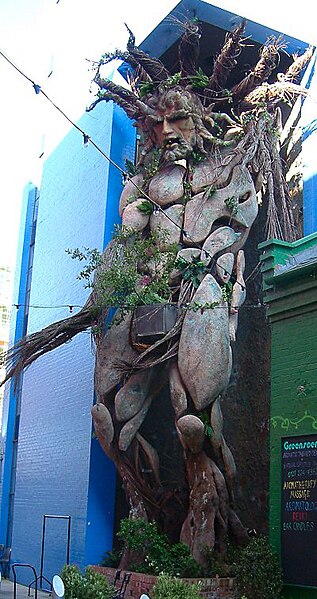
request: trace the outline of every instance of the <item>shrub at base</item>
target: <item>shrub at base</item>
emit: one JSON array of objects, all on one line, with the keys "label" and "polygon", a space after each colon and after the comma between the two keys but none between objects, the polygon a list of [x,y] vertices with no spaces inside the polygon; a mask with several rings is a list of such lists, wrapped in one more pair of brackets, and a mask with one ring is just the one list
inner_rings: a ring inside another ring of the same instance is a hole
[{"label": "shrub at base", "polygon": [[153,599],[200,599],[200,595],[199,593],[201,586],[199,583],[193,584],[187,584],[183,581],[177,578],[170,577],[165,575],[160,575],[153,589]]},{"label": "shrub at base", "polygon": [[236,570],[238,587],[240,593],[245,595],[249,598],[264,599],[280,599],[283,584],[279,562],[277,554],[272,550],[267,540],[261,537],[253,539],[245,549],[241,551]]},{"label": "shrub at base", "polygon": [[87,567],[84,577],[80,572],[77,566],[71,565],[65,565],[61,573],[61,577],[64,583],[65,589],[65,599],[112,599],[114,592],[114,588],[110,586],[105,576],[96,572],[91,568]]},{"label": "shrub at base", "polygon": [[157,575],[163,573],[172,576],[191,578],[202,576],[202,568],[190,554],[189,548],[184,543],[178,543],[170,545],[166,535],[158,532],[156,523],[151,522],[147,522],[142,519],[122,519],[120,525],[118,536],[128,549],[134,551],[136,556],[142,554],[142,560],[133,564],[129,564],[129,568],[134,571]]}]

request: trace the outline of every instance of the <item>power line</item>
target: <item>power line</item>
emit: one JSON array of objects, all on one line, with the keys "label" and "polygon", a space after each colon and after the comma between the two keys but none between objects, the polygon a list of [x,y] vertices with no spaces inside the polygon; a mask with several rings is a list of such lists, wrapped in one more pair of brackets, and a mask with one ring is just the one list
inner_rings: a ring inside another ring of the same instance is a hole
[{"label": "power line", "polygon": [[[68,308],[71,314],[75,308],[83,309],[84,305],[69,304],[53,305],[49,306],[45,305],[33,305],[18,303],[20,304],[12,304],[12,307],[14,307],[18,310],[25,307],[35,309],[53,309]],[[197,306],[197,310],[202,309],[212,309],[216,308],[229,310],[227,309],[241,310],[241,308],[246,309],[251,309],[265,308],[268,306],[260,302],[256,304],[244,304],[240,306],[228,305],[222,306],[216,305],[211,308],[203,307],[205,305]],[[195,306],[195,301],[193,302],[188,302],[183,304],[179,304],[176,302],[168,302],[181,308],[187,308],[191,306]],[[102,304],[102,309],[118,308],[117,306],[111,305],[106,305]],[[129,305],[120,304],[119,308],[127,309],[131,310],[131,306]]]}]

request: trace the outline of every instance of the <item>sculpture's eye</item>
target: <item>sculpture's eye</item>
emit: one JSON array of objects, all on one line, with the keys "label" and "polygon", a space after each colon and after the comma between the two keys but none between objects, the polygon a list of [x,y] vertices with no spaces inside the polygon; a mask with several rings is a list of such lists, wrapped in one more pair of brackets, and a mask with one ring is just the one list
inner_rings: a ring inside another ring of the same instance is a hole
[{"label": "sculpture's eye", "polygon": [[251,194],[251,192],[249,191],[247,192],[241,196],[239,198],[239,204],[244,202],[250,198]]}]

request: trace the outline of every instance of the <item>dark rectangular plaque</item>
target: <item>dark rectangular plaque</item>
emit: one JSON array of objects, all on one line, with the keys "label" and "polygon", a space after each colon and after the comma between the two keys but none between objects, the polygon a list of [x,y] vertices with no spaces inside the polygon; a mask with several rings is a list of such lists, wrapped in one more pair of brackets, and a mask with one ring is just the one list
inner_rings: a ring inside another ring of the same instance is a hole
[{"label": "dark rectangular plaque", "polygon": [[317,587],[317,572],[316,559],[317,537],[317,435],[311,435],[295,436],[282,439],[282,488],[281,495],[282,499],[281,508],[281,551],[283,574],[285,583],[297,585]]}]

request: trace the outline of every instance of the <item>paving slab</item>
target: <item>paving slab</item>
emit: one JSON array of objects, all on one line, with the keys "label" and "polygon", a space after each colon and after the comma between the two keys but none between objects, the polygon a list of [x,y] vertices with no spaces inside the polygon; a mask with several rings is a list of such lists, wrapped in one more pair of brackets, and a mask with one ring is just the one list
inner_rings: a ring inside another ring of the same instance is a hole
[{"label": "paving slab", "polygon": [[[14,586],[13,582],[7,579],[2,578],[0,588],[0,599],[13,599],[14,595]],[[35,599],[35,593],[34,588],[31,588],[31,592],[28,596],[28,587],[21,585],[17,584],[17,590],[16,599]],[[48,599],[52,596],[50,593],[38,590],[37,595],[37,599]]]}]

